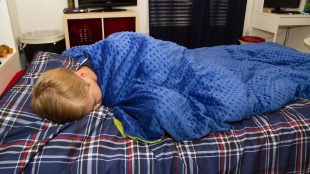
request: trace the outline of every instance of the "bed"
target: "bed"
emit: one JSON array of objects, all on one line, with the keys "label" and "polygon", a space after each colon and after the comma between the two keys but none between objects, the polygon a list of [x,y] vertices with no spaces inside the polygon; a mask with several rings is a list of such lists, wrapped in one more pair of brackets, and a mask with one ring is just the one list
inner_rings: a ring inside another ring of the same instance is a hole
[{"label": "bed", "polygon": [[128,138],[123,138],[115,126],[113,120],[114,116],[110,108],[102,106],[80,120],[64,124],[55,124],[34,114],[30,106],[32,88],[37,79],[43,71],[57,67],[64,67],[77,70],[79,64],[69,57],[47,52],[38,52],[23,76],[0,100],[0,173],[101,173],[267,173],[310,173],[310,100],[301,99],[287,105],[275,112],[263,114],[234,123],[231,130],[220,133],[212,133],[198,140],[186,141],[174,141],[170,136],[165,136],[161,142],[150,144]]}]

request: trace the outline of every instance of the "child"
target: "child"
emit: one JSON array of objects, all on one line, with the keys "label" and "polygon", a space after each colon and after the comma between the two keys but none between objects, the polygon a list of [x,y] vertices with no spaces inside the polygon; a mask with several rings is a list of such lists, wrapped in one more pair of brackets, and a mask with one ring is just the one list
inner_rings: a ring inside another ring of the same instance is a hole
[{"label": "child", "polygon": [[[58,77],[57,85],[66,89],[61,91],[73,93],[68,96],[60,97],[50,92],[40,94],[40,80],[34,92],[34,109],[39,108],[43,110],[40,114],[54,121],[63,122],[80,118],[85,114],[98,106],[102,97],[102,105],[112,108],[115,123],[122,134],[137,138],[146,141],[156,141],[164,136],[165,132],[177,140],[183,140],[196,139],[214,132],[220,132],[229,130],[234,122],[259,114],[275,111],[287,103],[292,102],[300,98],[309,98],[310,80],[310,55],[273,43],[219,46],[215,47],[195,49],[191,50],[171,42],[159,40],[139,33],[129,32],[122,32],[111,35],[107,38],[90,45],[75,47],[67,50],[63,53],[80,62],[88,56],[91,61],[95,75],[91,75],[92,70],[88,69],[84,73],[82,68],[76,73],[72,72],[73,77]],[[53,95],[44,102],[37,101],[36,97],[44,99],[45,95]],[[75,79],[73,85],[61,83]],[[51,74],[46,77],[50,81],[55,81]],[[42,85],[42,90],[48,90],[46,85]],[[83,92],[74,88],[86,88]],[[64,108],[65,103],[71,104],[68,108]],[[81,109],[74,115],[73,110]],[[96,79],[96,74],[98,78],[98,85]]]},{"label": "child", "polygon": [[88,113],[97,108],[101,105],[101,100],[102,94],[99,87],[97,83],[97,77],[93,71],[87,66],[82,66],[77,72],[64,68],[58,68],[46,71],[41,76],[35,86],[33,90],[32,99],[32,108],[34,112],[54,122],[59,123],[63,123],[80,119],[81,118]]}]

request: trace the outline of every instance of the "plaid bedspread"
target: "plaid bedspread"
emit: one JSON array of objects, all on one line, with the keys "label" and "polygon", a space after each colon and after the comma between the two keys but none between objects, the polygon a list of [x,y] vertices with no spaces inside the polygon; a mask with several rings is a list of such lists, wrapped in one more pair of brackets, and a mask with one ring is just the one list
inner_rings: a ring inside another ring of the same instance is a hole
[{"label": "plaid bedspread", "polygon": [[310,100],[301,100],[286,106],[277,112],[261,115],[235,123],[232,130],[224,133],[211,134],[199,140],[178,142],[174,141],[168,136],[161,142],[154,144],[148,144],[123,138],[113,124],[113,115],[108,108],[103,106],[82,119],[71,123],[63,124],[54,124],[32,113],[30,105],[32,87],[42,71],[60,66],[75,69],[79,66],[69,58],[46,52],[39,52],[20,81],[7,93],[0,99],[0,173],[42,173],[47,174],[74,173],[141,173],[145,174],[150,173],[238,173],[251,173],[273,174],[280,173],[310,173]]}]

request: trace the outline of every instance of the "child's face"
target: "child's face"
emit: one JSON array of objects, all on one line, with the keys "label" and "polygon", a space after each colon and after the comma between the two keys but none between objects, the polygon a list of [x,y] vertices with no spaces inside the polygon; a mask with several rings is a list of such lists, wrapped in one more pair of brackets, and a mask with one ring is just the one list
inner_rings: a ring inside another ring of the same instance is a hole
[{"label": "child's face", "polygon": [[88,98],[85,106],[86,108],[87,113],[88,113],[99,107],[101,104],[102,98],[102,94],[97,82],[94,79],[90,78],[87,74],[83,74],[84,73],[80,74],[76,74],[85,81],[89,86],[88,94]]}]

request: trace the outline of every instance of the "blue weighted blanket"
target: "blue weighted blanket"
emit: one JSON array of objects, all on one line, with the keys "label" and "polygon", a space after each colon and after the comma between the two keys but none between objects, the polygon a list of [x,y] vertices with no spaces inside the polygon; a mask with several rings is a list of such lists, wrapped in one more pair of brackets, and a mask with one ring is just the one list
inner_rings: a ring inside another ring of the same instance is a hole
[{"label": "blue weighted blanket", "polygon": [[183,140],[196,139],[213,132],[228,131],[232,123],[257,114],[274,111],[286,104],[300,98],[310,98],[310,54],[301,53],[293,49],[288,48],[275,43],[268,43],[241,45],[219,46],[208,48],[188,49],[171,42],[163,41],[141,34],[129,32],[123,32],[114,34],[103,40],[91,45],[74,47],[62,53],[73,57],[80,61],[84,59],[83,53],[87,54],[91,60],[98,78],[98,82],[103,94],[103,104],[112,107],[116,119],[122,124],[125,134],[146,141],[154,141],[160,139],[166,132],[176,140]]}]

